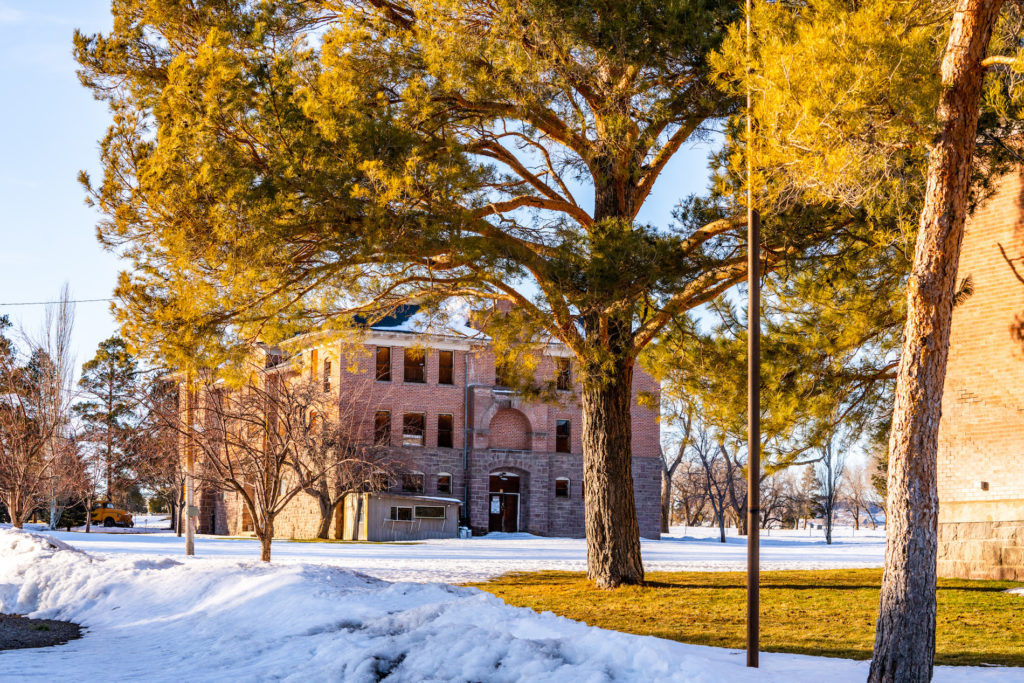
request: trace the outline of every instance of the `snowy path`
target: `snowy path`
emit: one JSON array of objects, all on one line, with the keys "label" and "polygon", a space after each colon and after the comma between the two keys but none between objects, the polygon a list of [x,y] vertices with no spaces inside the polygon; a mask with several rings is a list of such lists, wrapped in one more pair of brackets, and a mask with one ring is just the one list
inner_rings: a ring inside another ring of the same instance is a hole
[{"label": "snowy path", "polygon": [[[0,611],[76,621],[86,627],[86,636],[61,647],[0,652],[0,679],[22,681],[81,680],[210,681],[296,680],[421,682],[426,681],[556,681],[560,683],[619,681],[768,682],[821,681],[841,683],[865,680],[868,663],[784,654],[763,654],[761,670],[746,669],[740,651],[697,646],[603,630],[552,615],[509,606],[485,592],[442,584],[388,583],[332,566],[297,562],[273,564],[225,559],[160,559],[111,550],[106,558],[93,557],[46,536],[0,529]],[[1022,680],[1022,671],[1012,669],[939,667],[934,681],[956,683]],[[150,536],[122,536],[135,542]]]},{"label": "snowy path", "polygon": [[[279,563],[312,562],[356,570],[384,580],[459,583],[488,579],[511,571],[555,570],[585,570],[586,545],[583,539],[541,538],[523,534],[493,534],[480,538],[431,540],[409,545],[302,543],[274,541],[272,559]],[[763,570],[881,567],[884,551],[884,532],[859,531],[854,537],[850,529],[841,529],[831,546],[825,544],[820,533],[774,531],[762,538],[761,557]],[[645,567],[648,571],[740,571],[746,568],[746,538],[730,536],[725,544],[719,542],[714,530],[703,528],[676,529],[661,541],[643,541],[642,549]],[[127,554],[182,558],[184,541],[170,533],[122,534],[44,532],[97,557]],[[260,556],[256,541],[211,537],[198,537],[195,550],[198,557],[249,561]]]}]

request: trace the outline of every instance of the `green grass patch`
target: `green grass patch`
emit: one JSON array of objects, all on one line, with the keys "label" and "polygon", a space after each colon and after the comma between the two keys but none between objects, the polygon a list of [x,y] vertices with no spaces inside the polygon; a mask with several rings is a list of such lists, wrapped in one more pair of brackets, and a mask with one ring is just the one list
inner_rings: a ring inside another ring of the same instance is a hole
[{"label": "green grass patch", "polygon": [[[470,584],[492,593],[512,605],[552,612],[599,627],[642,635],[649,635],[695,644],[731,648],[745,648],[745,574],[737,572],[648,572],[646,585],[606,591],[593,588],[582,572],[512,573],[484,583]],[[761,573],[761,650],[858,659],[871,658],[881,579],[881,569],[860,570],[776,571]],[[993,665],[1024,666],[1024,597],[1005,593],[1006,589],[1024,585],[1017,582],[939,579],[938,592],[936,663],[948,665]]]}]

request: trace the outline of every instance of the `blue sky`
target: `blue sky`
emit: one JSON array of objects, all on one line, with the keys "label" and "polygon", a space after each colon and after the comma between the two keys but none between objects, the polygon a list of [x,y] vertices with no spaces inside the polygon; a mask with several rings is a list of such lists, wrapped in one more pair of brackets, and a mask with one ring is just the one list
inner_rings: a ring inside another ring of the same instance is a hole
[{"label": "blue sky", "polygon": [[[40,306],[11,306],[3,304],[52,300],[66,280],[76,300],[110,297],[119,271],[128,266],[101,248],[94,237],[98,213],[84,205],[85,196],[76,176],[82,169],[99,179],[98,143],[108,125],[108,109],[78,83],[72,51],[72,33],[77,28],[89,33],[108,31],[112,25],[109,0],[0,0],[0,183],[0,315],[9,314],[14,322],[32,331],[38,327],[44,309]],[[640,216],[641,221],[665,226],[679,197],[706,189],[706,146],[683,149],[666,168]],[[81,303],[77,308],[75,337],[78,365],[91,358],[98,343],[117,331],[107,303]]]},{"label": "blue sky", "polygon": [[[98,142],[107,126],[107,108],[77,83],[71,41],[75,27],[89,32],[106,31],[110,28],[109,0],[0,0],[0,165],[0,304],[52,300],[67,280],[75,298],[103,298],[111,295],[119,268],[118,258],[103,251],[95,239],[96,213],[84,205],[84,193],[76,178],[81,169],[96,174],[98,167]],[[106,303],[90,303],[77,306],[75,338],[79,365],[92,356],[98,343],[116,330]],[[14,322],[34,331],[39,326],[43,311],[41,306],[12,307],[0,305],[0,314],[9,314]]]}]

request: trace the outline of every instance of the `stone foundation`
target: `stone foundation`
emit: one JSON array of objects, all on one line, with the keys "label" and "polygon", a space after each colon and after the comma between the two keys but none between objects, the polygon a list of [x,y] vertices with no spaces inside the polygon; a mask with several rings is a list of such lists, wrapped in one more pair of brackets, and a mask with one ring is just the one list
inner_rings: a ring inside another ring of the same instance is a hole
[{"label": "stone foundation", "polygon": [[938,524],[938,573],[939,577],[956,578],[1009,580],[1024,581],[1024,520],[1018,521],[958,522],[942,523]]}]

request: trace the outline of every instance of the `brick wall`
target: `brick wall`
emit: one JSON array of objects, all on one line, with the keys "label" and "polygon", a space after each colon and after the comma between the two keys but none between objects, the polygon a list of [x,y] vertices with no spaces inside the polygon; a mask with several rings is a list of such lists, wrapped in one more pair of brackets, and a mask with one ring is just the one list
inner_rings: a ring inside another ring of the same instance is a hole
[{"label": "brick wall", "polygon": [[945,576],[1004,578],[1024,578],[1024,373],[1024,337],[1021,332],[1024,321],[1024,284],[1016,274],[1024,276],[1024,177],[1016,172],[999,181],[997,192],[980,206],[967,222],[958,274],[958,284],[969,276],[975,292],[954,309],[939,436],[938,465],[939,515],[939,574]]},{"label": "brick wall", "polygon": [[[584,515],[582,493],[582,417],[579,401],[579,384],[573,368],[573,391],[559,392],[557,402],[528,401],[515,392],[495,386],[495,356],[486,346],[457,339],[426,338],[418,335],[373,332],[365,345],[353,347],[336,342],[306,345],[293,360],[294,372],[311,377],[315,366],[321,382],[325,359],[331,365],[330,387],[338,393],[340,414],[349,417],[365,442],[373,439],[375,412],[390,412],[391,446],[404,471],[424,473],[424,495],[441,495],[466,501],[474,532],[483,533],[488,529],[489,476],[503,470],[520,475],[519,529],[540,535],[584,536]],[[657,538],[660,532],[660,438],[657,412],[640,406],[640,393],[658,394],[658,383],[638,368],[635,374],[632,434],[634,486],[641,536]],[[320,511],[313,498],[301,494],[277,520],[275,530],[280,537],[307,538],[314,536]],[[416,345],[426,348],[425,383],[404,381],[404,349]],[[424,447],[403,447],[403,415],[421,412],[425,417]],[[241,533],[242,524],[241,503],[229,494],[222,502],[228,533]],[[391,381],[376,381],[376,350],[380,345],[391,349]],[[453,384],[439,383],[439,348],[454,351]],[[541,352],[536,363],[537,380],[552,380],[556,373],[555,357]],[[452,448],[438,447],[438,415],[452,415]],[[570,421],[570,453],[556,453],[556,421]],[[570,498],[555,498],[555,480],[561,476],[570,479]],[[442,473],[452,476],[452,493],[437,491],[437,476]],[[396,478],[391,491],[401,491],[400,478]],[[311,350],[317,350],[314,366]],[[463,466],[468,454],[469,468]]]}]

